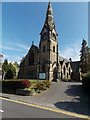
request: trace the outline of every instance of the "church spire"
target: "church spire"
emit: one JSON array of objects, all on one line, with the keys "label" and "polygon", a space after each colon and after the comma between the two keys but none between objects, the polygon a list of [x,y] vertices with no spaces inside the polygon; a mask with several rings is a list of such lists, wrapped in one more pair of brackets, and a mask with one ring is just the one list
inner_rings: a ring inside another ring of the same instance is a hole
[{"label": "church spire", "polygon": [[46,16],[46,22],[53,22],[53,18],[52,7],[51,3],[49,1],[48,6]]},{"label": "church spire", "polygon": [[52,6],[50,2],[49,1],[48,6],[46,16],[45,25],[49,27],[49,29],[52,29],[53,25],[54,27],[54,22],[53,15]]},{"label": "church spire", "polygon": [[[42,36],[44,33],[44,36],[46,36],[46,34],[49,36],[51,35],[49,33],[53,31],[54,31],[54,33],[56,36],[57,38],[58,35],[56,31],[54,20],[53,16],[53,12],[51,2],[49,2],[48,5],[46,15],[45,22],[40,34]],[[46,38],[46,37],[43,38],[47,39]],[[49,37],[48,37],[48,38],[49,38]]]}]

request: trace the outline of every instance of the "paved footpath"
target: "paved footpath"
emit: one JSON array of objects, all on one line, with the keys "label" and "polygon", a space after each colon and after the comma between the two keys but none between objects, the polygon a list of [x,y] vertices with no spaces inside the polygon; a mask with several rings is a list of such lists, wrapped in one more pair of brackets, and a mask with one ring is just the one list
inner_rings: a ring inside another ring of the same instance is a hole
[{"label": "paved footpath", "polygon": [[6,98],[9,98],[14,100],[18,100],[20,101],[29,103],[37,105],[46,107],[53,108],[57,110],[61,110],[59,109],[65,110],[71,112],[78,113],[76,114],[90,115],[89,102],[88,95],[83,91],[82,87],[82,83],[78,82],[53,82],[52,85],[49,90],[46,91],[40,94],[32,96],[23,96],[8,94],[0,93],[0,96],[2,96]]}]

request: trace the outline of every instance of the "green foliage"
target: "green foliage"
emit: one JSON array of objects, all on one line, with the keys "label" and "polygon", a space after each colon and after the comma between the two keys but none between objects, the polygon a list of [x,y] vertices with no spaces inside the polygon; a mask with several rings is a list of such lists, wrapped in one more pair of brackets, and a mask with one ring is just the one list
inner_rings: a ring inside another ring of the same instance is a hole
[{"label": "green foliage", "polygon": [[90,72],[89,72],[83,75],[84,80],[85,79],[86,79],[90,80]]},{"label": "green foliage", "polygon": [[86,72],[90,71],[90,49],[87,45],[87,44],[86,40],[83,40],[82,45],[82,47],[80,53],[82,54],[80,54],[81,68],[81,72],[84,73],[88,73]]},{"label": "green foliage", "polygon": [[43,82],[45,85],[45,86],[49,88],[51,84],[52,83],[48,80],[44,80]]},{"label": "green foliage", "polygon": [[16,77],[16,68],[12,65],[14,64],[8,63],[8,61],[9,60],[5,59],[3,65],[2,66],[2,70],[5,75],[5,79],[12,79]]},{"label": "green foliage", "polygon": [[6,59],[5,59],[3,64],[2,67],[2,71],[3,73],[7,73],[7,72],[9,68],[8,64],[8,60]]},{"label": "green foliage", "polygon": [[36,89],[41,90],[45,90],[46,88],[44,83],[39,83],[37,84],[36,85]]},{"label": "green foliage", "polygon": [[80,81],[80,73],[79,72],[75,72],[75,71],[71,73],[71,76],[72,80],[79,81]]},{"label": "green foliage", "polygon": [[9,70],[10,68],[13,72],[13,79],[16,75],[16,69],[10,62],[9,64]]},{"label": "green foliage", "polygon": [[22,89],[27,88],[31,86],[31,82],[29,80],[17,81],[9,80],[11,81],[2,81],[2,87],[7,88],[14,90],[22,88]]},{"label": "green foliage", "polygon": [[90,90],[90,72],[85,74],[82,76],[82,82],[83,86],[87,91],[88,89],[88,93]]},{"label": "green foliage", "polygon": [[5,75],[5,79],[13,79],[13,75],[14,77],[13,72],[11,69],[10,69],[9,68]]},{"label": "green foliage", "polygon": [[13,90],[17,90],[15,89],[21,88],[21,81],[14,81],[10,80],[12,81],[2,81],[2,88],[7,88]]},{"label": "green foliage", "polygon": [[65,82],[67,81],[67,77],[66,76],[61,80]]},{"label": "green foliage", "polygon": [[14,64],[18,69],[19,65],[17,62],[14,62]]},{"label": "green foliage", "polygon": [[39,93],[43,92],[43,91],[48,89],[50,87],[51,83],[51,82],[47,80],[43,81],[38,81],[38,82],[37,84],[37,80],[23,80],[19,79],[21,80],[17,80],[11,79],[13,80],[9,79],[7,79],[0,81],[1,83],[2,81],[2,89],[3,87],[2,92],[16,94],[17,89],[32,90],[34,90],[34,93],[37,93],[35,94]]},{"label": "green foliage", "polygon": [[88,58],[88,70],[90,73],[90,49],[89,47]]},{"label": "green foliage", "polygon": [[7,88],[3,87],[2,88],[2,93],[15,94],[15,90],[11,89],[6,87]]}]

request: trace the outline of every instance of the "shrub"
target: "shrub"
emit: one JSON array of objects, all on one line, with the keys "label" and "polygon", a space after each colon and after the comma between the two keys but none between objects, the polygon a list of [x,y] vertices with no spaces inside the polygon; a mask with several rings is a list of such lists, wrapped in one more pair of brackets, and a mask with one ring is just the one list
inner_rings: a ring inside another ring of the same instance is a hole
[{"label": "shrub", "polygon": [[24,80],[20,81],[2,81],[2,87],[4,88],[8,88],[14,90],[22,88],[22,89],[27,88],[31,86],[31,82],[28,80]]},{"label": "shrub", "polygon": [[45,86],[49,88],[51,84],[52,83],[48,80],[44,80],[43,82],[45,85]]},{"label": "shrub", "polygon": [[25,89],[23,88],[29,88],[31,86],[31,82],[28,80],[22,80],[21,83],[21,88]]},{"label": "shrub", "polygon": [[89,91],[90,89],[90,72],[85,74],[82,76],[82,83],[84,88]]},{"label": "shrub", "polygon": [[75,81],[80,81],[80,73],[79,72],[75,72],[75,71],[71,73],[71,79]]},{"label": "shrub", "polygon": [[20,81],[2,81],[2,88],[6,88],[10,89],[15,90],[21,87],[20,83],[22,82]]},{"label": "shrub", "polygon": [[3,64],[2,67],[2,71],[5,75],[5,79],[14,79],[16,76],[16,70],[15,66],[11,63],[10,62],[9,64],[7,59],[5,59]]},{"label": "shrub", "polygon": [[62,81],[67,82],[68,81],[66,75],[62,80]]},{"label": "shrub", "polygon": [[43,90],[45,90],[45,84],[43,83],[39,83],[37,84],[36,85],[36,89]]},{"label": "shrub", "polygon": [[10,69],[9,68],[5,76],[5,79],[13,79],[13,75],[14,75],[12,70]]}]

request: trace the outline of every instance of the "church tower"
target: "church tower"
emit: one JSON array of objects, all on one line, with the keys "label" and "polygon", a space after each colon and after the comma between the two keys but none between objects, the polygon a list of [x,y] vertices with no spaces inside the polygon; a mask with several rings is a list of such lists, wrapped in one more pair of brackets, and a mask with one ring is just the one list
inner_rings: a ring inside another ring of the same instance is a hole
[{"label": "church tower", "polygon": [[58,70],[58,64],[59,60],[57,59],[59,59],[58,54],[58,43],[57,39],[58,35],[56,31],[55,25],[53,17],[52,6],[50,2],[49,1],[48,6],[46,16],[45,22],[40,34],[40,40],[39,49],[40,51],[39,60],[40,65],[39,69],[39,73],[46,73],[46,79],[50,80],[50,81],[54,79],[57,79],[58,78],[57,74]]}]

